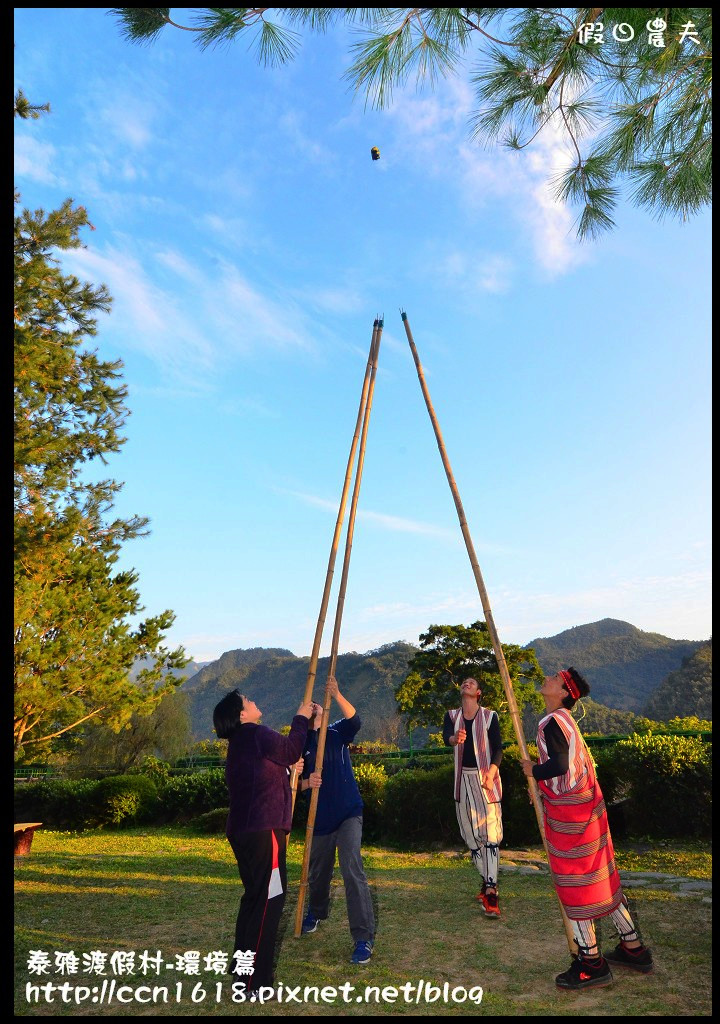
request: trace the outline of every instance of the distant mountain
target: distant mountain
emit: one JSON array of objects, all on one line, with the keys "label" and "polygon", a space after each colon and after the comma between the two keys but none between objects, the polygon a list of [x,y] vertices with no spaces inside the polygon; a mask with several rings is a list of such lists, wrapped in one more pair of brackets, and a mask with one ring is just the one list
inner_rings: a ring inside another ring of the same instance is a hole
[{"label": "distant mountain", "polygon": [[[534,648],[543,671],[548,674],[571,664],[585,675],[592,688],[592,699],[586,699],[583,732],[629,733],[638,714],[661,718],[646,711],[646,705],[657,689],[684,664],[709,644],[698,641],[673,640],[654,633],[646,633],[621,620],[606,619],[561,632],[558,636],[537,639],[525,646]],[[290,722],[302,700],[310,661],[283,648],[254,648],[226,652],[218,660],[205,664],[181,686],[188,697],[195,740],[213,738],[211,713],[223,695],[236,688],[252,697],[263,711],[263,722],[276,730]],[[407,674],[408,663],[419,648],[402,641],[362,654],[354,652],[338,656],[336,672],[342,691],[362,715],[363,727],[359,739],[378,739],[404,746],[408,743],[395,709],[394,691]],[[330,659],[319,660],[314,690],[315,699],[321,699]],[[679,711],[672,710],[666,717],[676,714],[712,717],[690,701]],[[525,726],[528,737],[533,737],[537,716],[526,710]],[[413,733],[414,744],[427,734],[425,730]],[[673,692],[688,679],[684,676],[670,687]],[[709,699],[709,680],[703,686]]]},{"label": "distant mountain", "polygon": [[217,660],[204,663],[201,669],[185,682],[185,690],[204,688],[209,682],[227,679],[233,683],[228,682],[229,689],[234,689],[253,667],[261,663],[275,659],[295,658],[294,654],[288,649],[276,648],[259,648],[239,649],[226,652]]},{"label": "distant mountain", "polygon": [[[176,674],[185,676],[185,686],[189,682],[192,677],[205,666],[210,662],[200,662],[190,661],[182,670],[176,670]],[[143,659],[139,659],[135,663],[130,671],[130,678],[136,680],[139,674],[142,669],[151,667],[152,661],[149,657]]]},{"label": "distant mountain", "polygon": [[644,632],[624,621],[607,618],[594,623],[574,627],[550,638],[537,638],[525,646],[533,648],[544,672],[549,675],[570,664],[583,674],[590,685],[593,700],[614,709],[639,713],[647,704],[652,694],[683,661],[696,653],[704,641],[674,640],[655,633]]},{"label": "distant mountain", "polygon": [[665,721],[675,717],[685,717],[693,715],[701,719],[712,720],[712,643],[708,640],[693,655],[685,659],[678,669],[670,673],[661,685],[654,691],[643,712],[645,716],[657,721]]},{"label": "distant mountain", "polygon": [[[297,657],[288,650],[256,648],[227,652],[201,670],[181,688],[189,696],[194,738],[199,740],[213,737],[212,712],[217,703],[226,693],[237,688],[251,696],[263,712],[263,723],[275,729],[290,723],[300,703],[305,689],[310,659]],[[417,648],[402,641],[363,654],[349,653],[338,656],[335,673],[343,693],[356,707],[363,721],[363,727],[359,738],[384,740],[403,744],[406,739],[396,712],[394,689],[407,673],[407,665]],[[330,660],[322,657],[318,663],[314,694],[315,700],[321,700]]]}]

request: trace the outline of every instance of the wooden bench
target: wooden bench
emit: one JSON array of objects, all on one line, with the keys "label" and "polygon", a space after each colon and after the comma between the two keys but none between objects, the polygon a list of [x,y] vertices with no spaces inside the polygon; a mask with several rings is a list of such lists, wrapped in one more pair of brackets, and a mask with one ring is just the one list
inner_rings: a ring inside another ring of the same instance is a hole
[{"label": "wooden bench", "polygon": [[29,854],[34,834],[36,829],[42,826],[42,823],[19,823],[14,825],[14,853],[16,857],[21,856],[25,856]]}]

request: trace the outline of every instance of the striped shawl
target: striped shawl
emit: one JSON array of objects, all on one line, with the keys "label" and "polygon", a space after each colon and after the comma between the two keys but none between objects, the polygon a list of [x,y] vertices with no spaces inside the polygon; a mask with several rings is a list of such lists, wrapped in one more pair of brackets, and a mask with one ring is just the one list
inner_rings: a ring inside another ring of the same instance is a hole
[{"label": "striped shawl", "polygon": [[[487,771],[491,763],[492,754],[488,734],[488,728],[492,719],[496,712],[490,709],[479,706],[478,712],[473,721],[473,727],[470,734],[474,745],[475,756],[479,771]],[[454,763],[455,767],[454,788],[454,797],[456,802],[460,802],[460,793],[464,744],[459,742],[454,749]],[[499,771],[490,790],[485,790],[487,803],[500,803],[502,796],[502,785]],[[449,711],[450,718],[454,725],[454,733],[457,734],[464,726],[463,707]]]}]

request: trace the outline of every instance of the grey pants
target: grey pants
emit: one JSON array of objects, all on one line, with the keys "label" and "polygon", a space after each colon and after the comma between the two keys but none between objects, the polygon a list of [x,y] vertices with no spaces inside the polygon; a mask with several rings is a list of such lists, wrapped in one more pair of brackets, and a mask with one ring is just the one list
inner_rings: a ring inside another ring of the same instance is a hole
[{"label": "grey pants", "polygon": [[330,885],[334,870],[336,849],[345,888],[349,925],[353,941],[374,941],[375,921],[368,883],[363,868],[361,852],[362,816],[355,816],[344,820],[335,832],[326,835],[314,836],[309,867],[309,909],[317,919],[326,919],[329,914]]}]

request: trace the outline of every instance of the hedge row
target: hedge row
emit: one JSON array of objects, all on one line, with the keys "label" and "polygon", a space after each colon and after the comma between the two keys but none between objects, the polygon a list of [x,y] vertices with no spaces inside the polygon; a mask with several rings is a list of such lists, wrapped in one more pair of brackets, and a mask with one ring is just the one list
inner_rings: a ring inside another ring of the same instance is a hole
[{"label": "hedge row", "polygon": [[[700,740],[677,736],[637,735],[595,753],[598,775],[610,812],[611,827],[616,835],[663,837],[705,837],[711,835],[711,750]],[[144,823],[188,822],[205,815],[199,827],[221,831],[228,797],[222,768],[190,775],[163,777],[161,773],[109,777],[98,782],[53,780],[16,785],[16,820],[41,821],[48,827],[79,828]],[[389,775],[384,766],[367,762],[354,765],[365,807],[364,832],[369,840],[412,846],[458,842],[453,789],[453,762],[440,763],[428,757]],[[537,841],[538,831],[517,746],[506,747],[502,763],[504,844],[519,845]],[[295,827],[305,827],[308,800],[298,796],[294,820]]]},{"label": "hedge row", "polygon": [[15,785],[15,816],[17,821],[42,821],[46,827],[80,829],[107,825],[158,824],[189,821],[201,814],[229,803],[223,768],[205,772],[167,778],[154,778],[139,774],[111,776],[98,781],[80,780],[45,780],[34,783],[20,783]]}]

